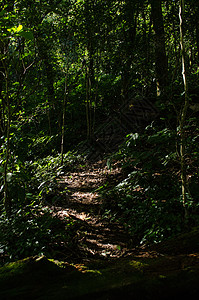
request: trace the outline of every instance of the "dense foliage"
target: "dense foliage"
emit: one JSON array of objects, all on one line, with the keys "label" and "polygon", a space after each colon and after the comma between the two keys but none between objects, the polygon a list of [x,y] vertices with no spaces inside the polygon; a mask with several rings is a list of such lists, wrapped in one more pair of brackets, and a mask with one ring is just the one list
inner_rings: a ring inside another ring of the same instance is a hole
[{"label": "dense foliage", "polygon": [[[199,23],[198,19],[199,7],[198,1],[186,1],[183,13],[183,29],[180,33],[178,10],[185,1],[137,0],[114,1],[110,0],[60,0],[40,1],[30,0],[8,1],[1,0],[0,5],[0,149],[0,194],[1,222],[0,251],[13,258],[39,253],[53,253],[47,245],[51,245],[62,236],[66,243],[70,243],[73,226],[70,219],[66,222],[69,227],[60,229],[46,205],[46,201],[52,205],[59,196],[57,177],[66,169],[72,169],[81,159],[73,151],[79,143],[85,140],[94,141],[97,127],[123,104],[139,97],[149,99],[158,110],[158,115],[155,120],[148,121],[148,126],[128,135],[117,153],[111,153],[112,158],[121,160],[124,170],[124,180],[116,186],[105,189],[107,198],[105,213],[125,223],[132,235],[136,236],[140,243],[147,240],[158,241],[198,223],[198,161],[199,157],[198,136],[199,84],[198,80],[199,60]],[[185,62],[187,89],[182,80],[182,55]],[[57,232],[50,234],[58,226]]]},{"label": "dense foliage", "polygon": [[[189,227],[198,225],[199,202],[198,201],[199,194],[198,187],[198,144],[194,142],[198,139],[198,130],[195,126],[198,121],[190,119],[189,127],[187,125],[187,133],[189,133],[189,138],[187,138],[187,146],[190,150],[186,157],[187,163],[188,188],[189,192],[187,199],[186,206],[189,215],[184,220],[184,210],[181,191],[180,176],[179,170],[180,164],[179,153],[175,150],[178,143],[178,136],[176,131],[154,122],[150,125],[146,127],[143,133],[133,133],[128,135],[124,144],[120,147],[119,151],[112,156],[111,160],[121,160],[123,171],[123,180],[113,186],[105,185],[101,192],[102,197],[106,199],[104,206],[104,215],[110,217],[114,220],[118,220],[126,226],[138,243],[154,242],[158,242],[164,239],[175,235],[180,232],[188,230]],[[189,132],[194,129],[192,133]]]}]

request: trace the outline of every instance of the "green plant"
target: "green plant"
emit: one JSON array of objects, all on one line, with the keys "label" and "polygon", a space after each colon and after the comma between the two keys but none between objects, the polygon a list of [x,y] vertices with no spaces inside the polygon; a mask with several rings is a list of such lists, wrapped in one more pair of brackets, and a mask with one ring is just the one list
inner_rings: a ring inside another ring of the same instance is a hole
[{"label": "green plant", "polygon": [[[197,130],[196,123],[192,120],[187,128],[188,143],[190,151],[190,155],[187,159],[188,171],[190,175],[189,188],[191,197],[187,198],[187,208],[190,213],[189,219],[184,222],[184,213],[183,200],[181,196],[181,185],[179,173],[180,165],[179,156],[177,150],[178,139],[175,131],[156,124],[154,122],[150,125],[146,127],[144,133],[133,133],[128,135],[125,142],[116,154],[112,155],[111,159],[119,159],[122,164],[125,179],[114,187],[106,186],[101,190],[102,197],[106,199],[104,206],[105,215],[118,220],[126,226],[134,238],[137,237],[137,242],[141,243],[152,242],[158,242],[175,234],[187,229],[186,226],[197,225],[199,220],[197,216],[199,202],[198,199],[199,194],[196,188],[198,181],[197,161],[198,145],[193,142],[197,139]],[[188,134],[191,129],[190,136]]]},{"label": "green plant", "polygon": [[24,207],[18,210],[14,210],[9,220],[3,213],[0,217],[0,251],[5,261],[11,261],[23,258],[28,256],[41,255],[45,255],[49,257],[58,257],[64,244],[66,252],[70,247],[74,247],[76,232],[75,222],[69,218],[65,218],[64,222],[57,217],[53,215],[48,207],[44,208],[34,202],[32,204],[24,206]]}]

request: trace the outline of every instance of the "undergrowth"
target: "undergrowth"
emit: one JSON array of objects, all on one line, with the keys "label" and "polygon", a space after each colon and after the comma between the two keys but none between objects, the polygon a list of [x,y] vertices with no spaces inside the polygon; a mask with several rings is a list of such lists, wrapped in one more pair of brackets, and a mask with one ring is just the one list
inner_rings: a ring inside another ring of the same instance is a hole
[{"label": "undergrowth", "polygon": [[199,224],[199,196],[198,183],[199,179],[198,168],[198,146],[195,142],[199,137],[195,119],[190,121],[187,127],[187,156],[186,158],[189,194],[187,196],[187,201],[186,206],[189,213],[186,219],[184,217],[184,209],[181,194],[180,165],[178,150],[179,145],[178,136],[178,132],[169,128],[153,123],[145,128],[144,132],[140,133],[133,133],[128,135],[125,142],[121,146],[118,152],[111,156],[108,161],[109,165],[111,160],[118,160],[122,162],[123,175],[124,179],[116,185],[112,186],[106,184],[103,189],[100,190],[102,198],[105,199],[103,210],[104,216],[122,223],[128,230],[138,244],[159,242],[165,239],[187,230],[188,228]]},{"label": "undergrowth", "polygon": [[[8,218],[5,213],[2,200],[0,219],[0,258],[2,258],[2,263],[34,255],[40,255],[44,254],[48,257],[58,257],[63,247],[70,252],[70,249],[74,248],[76,241],[77,222],[70,218],[66,218],[61,221],[53,214],[53,208],[61,196],[61,192],[59,189],[58,179],[64,172],[73,170],[83,162],[83,158],[72,152],[69,152],[64,155],[64,161],[63,166],[60,166],[61,156],[48,156],[42,159],[38,159],[34,161],[26,161],[22,163],[16,156],[8,174],[8,190],[11,201],[11,216]],[[3,175],[1,179],[3,191]],[[3,192],[0,195],[3,200]]]}]

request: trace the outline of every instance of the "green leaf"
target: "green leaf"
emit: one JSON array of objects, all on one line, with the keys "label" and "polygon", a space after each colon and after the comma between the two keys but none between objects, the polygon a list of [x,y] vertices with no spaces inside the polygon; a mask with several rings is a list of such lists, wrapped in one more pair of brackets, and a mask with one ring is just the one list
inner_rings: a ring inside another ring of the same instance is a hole
[{"label": "green leaf", "polygon": [[0,13],[0,17],[6,14],[6,11],[4,10],[3,9]]},{"label": "green leaf", "polygon": [[109,157],[107,160],[107,166],[110,171],[111,171],[112,167],[112,161]]},{"label": "green leaf", "polygon": [[19,27],[15,26],[9,29],[7,29],[9,32],[18,33],[23,29],[23,26],[21,25],[17,26]]},{"label": "green leaf", "polygon": [[19,34],[19,36],[23,37],[27,40],[33,40],[34,37],[32,32],[30,31],[21,31]]}]

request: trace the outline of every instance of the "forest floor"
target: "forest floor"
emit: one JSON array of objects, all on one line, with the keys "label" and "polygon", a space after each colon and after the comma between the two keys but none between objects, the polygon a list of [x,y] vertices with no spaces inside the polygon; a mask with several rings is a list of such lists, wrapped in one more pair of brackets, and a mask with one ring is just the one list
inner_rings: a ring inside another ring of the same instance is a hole
[{"label": "forest floor", "polygon": [[102,213],[103,198],[98,195],[101,186],[108,181],[110,185],[118,182],[124,177],[118,162],[114,164],[112,170],[108,170],[105,161],[99,161],[95,163],[85,165],[63,175],[58,180],[59,192],[61,196],[53,206],[49,204],[53,215],[59,218],[64,223],[70,219],[77,223],[77,234],[74,238],[77,242],[72,249],[63,244],[63,248],[60,249],[60,256],[49,259],[45,257],[32,257],[6,265],[0,269],[0,298],[5,300],[16,299],[38,299],[42,300],[49,299],[82,299],[114,300],[119,299],[138,299],[142,300],[157,299],[178,299],[184,297],[191,299],[198,299],[199,287],[199,229],[196,228],[191,232],[180,235],[170,241],[148,248],[136,247],[132,239],[122,225],[105,217]]},{"label": "forest floor", "polygon": [[98,192],[104,183],[114,184],[120,181],[123,175],[118,161],[114,163],[111,170],[107,170],[106,161],[99,161],[94,163],[90,163],[78,168],[73,172],[69,172],[63,176],[58,180],[59,188],[62,194],[62,196],[52,208],[55,215],[59,217],[63,222],[65,218],[69,217],[76,221],[78,221],[80,229],[77,238],[78,250],[77,250],[70,254],[72,259],[75,260],[89,261],[93,259],[114,258],[119,258],[134,250],[132,248],[133,241],[123,226],[118,222],[114,221],[102,214],[103,198],[99,196]]},{"label": "forest floor", "polygon": [[[101,261],[107,262],[114,261],[125,258],[143,258],[143,259],[163,257],[168,258],[172,261],[172,265],[175,265],[174,260],[179,266],[179,258],[181,262],[180,265],[185,266],[191,262],[192,267],[195,263],[199,269],[199,228],[194,228],[192,232],[185,233],[167,241],[161,243],[148,246],[144,245],[143,246],[136,244],[136,238],[131,236],[122,224],[104,214],[104,205],[107,200],[100,196],[99,192],[103,185],[107,184],[110,186],[115,185],[120,182],[125,177],[120,166],[120,162],[115,162],[112,166],[111,170],[107,169],[106,160],[79,166],[75,171],[67,173],[58,180],[59,188],[62,195],[52,208],[54,215],[64,222],[65,218],[70,217],[72,220],[77,221],[78,227],[76,238],[76,246],[73,250],[63,248],[61,256],[66,250],[64,259],[69,262],[86,263],[93,263]],[[163,266],[160,265],[160,271],[162,271]],[[169,265],[167,260],[166,265]],[[183,263],[183,256],[185,260]]]}]

